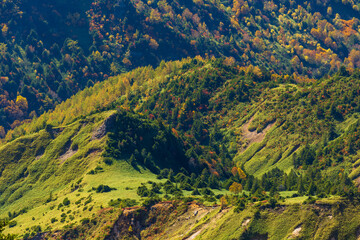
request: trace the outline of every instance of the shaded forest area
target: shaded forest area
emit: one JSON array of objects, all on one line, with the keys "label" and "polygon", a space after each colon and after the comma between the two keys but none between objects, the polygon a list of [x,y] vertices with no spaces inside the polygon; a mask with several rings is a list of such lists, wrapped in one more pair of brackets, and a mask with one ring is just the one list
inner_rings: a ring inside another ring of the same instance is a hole
[{"label": "shaded forest area", "polygon": [[305,77],[319,78],[327,74],[334,74],[343,64],[350,69],[360,66],[359,7],[359,0],[343,1],[289,1],[285,0],[265,1],[254,0],[250,1],[239,0],[229,1],[181,1],[99,0],[75,2],[38,0],[34,1],[7,0],[0,3],[0,23],[1,27],[0,44],[0,126],[0,137],[4,136],[6,131],[20,125],[22,121],[38,116],[83,88],[88,87],[111,76],[141,66],[151,65],[156,66],[163,60],[172,60],[199,55],[206,57],[227,57],[229,62],[237,62],[244,66],[252,65],[262,67],[275,73],[292,75],[299,78]]}]

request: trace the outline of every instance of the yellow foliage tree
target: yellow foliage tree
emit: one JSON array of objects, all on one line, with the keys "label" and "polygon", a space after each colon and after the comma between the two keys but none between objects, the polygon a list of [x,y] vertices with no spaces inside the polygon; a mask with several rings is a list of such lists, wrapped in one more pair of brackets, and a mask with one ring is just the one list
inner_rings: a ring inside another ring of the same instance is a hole
[{"label": "yellow foliage tree", "polygon": [[242,192],[243,188],[241,184],[236,182],[233,182],[231,186],[229,187],[229,191],[233,193],[238,194],[241,192]]},{"label": "yellow foliage tree", "polygon": [[28,102],[26,98],[21,96],[22,95],[18,95],[16,100],[16,104],[22,111],[26,111],[28,108]]},{"label": "yellow foliage tree", "polygon": [[8,27],[5,23],[2,28],[2,35],[5,37],[7,35],[8,31]]},{"label": "yellow foliage tree", "polygon": [[238,174],[237,167],[233,167],[231,171],[234,177]]},{"label": "yellow foliage tree", "polygon": [[0,57],[6,56],[5,55],[7,51],[7,45],[3,43],[0,43]]},{"label": "yellow foliage tree", "polygon": [[127,66],[131,66],[132,64],[130,60],[126,58],[124,58],[122,62]]},{"label": "yellow foliage tree", "polygon": [[114,74],[115,75],[119,73],[120,71],[119,67],[117,63],[112,62],[110,66],[110,69],[113,75]]},{"label": "yellow foliage tree", "polygon": [[92,53],[92,57],[96,62],[100,62],[104,60],[103,59],[101,53],[98,51],[93,51]]},{"label": "yellow foliage tree", "polygon": [[0,138],[4,138],[6,134],[5,130],[3,126],[0,126]]},{"label": "yellow foliage tree", "polygon": [[240,168],[236,169],[238,170],[238,173],[240,178],[245,180],[247,176],[246,175],[244,171]]},{"label": "yellow foliage tree", "polygon": [[238,18],[241,12],[241,5],[242,5],[240,1],[238,0],[234,0],[233,3],[232,11],[235,13],[236,18]]},{"label": "yellow foliage tree", "polygon": [[68,49],[73,52],[76,52],[80,50],[80,47],[78,45],[78,41],[73,41],[75,40],[68,39],[66,44],[67,44]]},{"label": "yellow foliage tree", "polygon": [[161,20],[161,15],[157,9],[152,9],[150,13],[150,21],[153,22],[160,22]]},{"label": "yellow foliage tree", "polygon": [[223,195],[220,199],[220,203],[221,209],[225,209],[223,208],[227,207],[228,203],[225,197]]},{"label": "yellow foliage tree", "polygon": [[234,57],[226,57],[223,63],[224,65],[229,66],[233,66],[234,65],[236,61]]},{"label": "yellow foliage tree", "polygon": [[151,38],[149,44],[150,47],[155,50],[159,47],[159,45],[156,40]]}]

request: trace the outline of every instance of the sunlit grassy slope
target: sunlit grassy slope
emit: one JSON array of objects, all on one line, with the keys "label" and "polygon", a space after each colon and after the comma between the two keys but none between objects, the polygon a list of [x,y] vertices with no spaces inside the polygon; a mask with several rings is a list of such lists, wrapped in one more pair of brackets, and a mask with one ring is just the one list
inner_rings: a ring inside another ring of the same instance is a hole
[{"label": "sunlit grassy slope", "polygon": [[[140,184],[150,181],[157,181],[156,176],[148,170],[141,167],[137,170],[124,160],[115,161],[110,165],[105,164],[101,156],[107,137],[97,139],[93,137],[94,133],[107,117],[115,112],[109,111],[92,115],[68,125],[52,129],[47,132],[46,130],[19,138],[5,145],[1,152],[1,158],[3,169],[0,182],[2,190],[1,198],[2,203],[1,212],[2,217],[6,217],[8,212],[16,212],[27,208],[27,212],[16,217],[17,225],[8,231],[14,233],[25,233],[27,228],[38,225],[43,229],[59,228],[72,223],[78,223],[82,218],[90,217],[102,207],[107,207],[110,200],[120,198],[129,198],[139,200],[136,191]],[[103,184],[115,189],[110,192],[98,193],[93,189]],[[71,201],[68,206],[59,207],[66,197]],[[89,174],[90,170],[99,169],[93,174]],[[67,216],[65,220],[61,221],[64,212]]]}]

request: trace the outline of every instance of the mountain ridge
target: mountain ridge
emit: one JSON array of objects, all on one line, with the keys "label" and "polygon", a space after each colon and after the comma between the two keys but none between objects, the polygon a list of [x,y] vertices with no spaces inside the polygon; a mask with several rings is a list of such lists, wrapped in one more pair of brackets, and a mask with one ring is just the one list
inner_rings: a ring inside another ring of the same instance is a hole
[{"label": "mountain ridge", "polygon": [[[253,66],[246,68],[234,64],[229,65],[226,59],[205,59],[197,58],[163,63],[157,68],[145,67],[117,76],[86,89],[60,104],[56,108],[9,132],[2,143],[0,159],[2,168],[1,172],[0,199],[2,211],[7,211],[13,226],[7,231],[12,232],[22,231],[28,237],[62,228],[72,231],[94,220],[94,227],[106,235],[114,222],[121,214],[120,209],[141,204],[147,209],[162,200],[198,201],[233,206],[230,211],[241,212],[254,204],[262,209],[281,207],[283,201],[287,206],[304,203],[330,204],[333,209],[339,201],[348,206],[358,201],[357,188],[353,182],[358,177],[359,165],[357,161],[359,146],[357,136],[360,124],[358,119],[359,99],[355,87],[360,79],[357,69],[352,74],[343,68],[334,76],[315,81],[296,81],[292,77],[272,74]],[[99,224],[94,216],[97,211],[105,212],[112,220],[104,225]],[[253,135],[265,134],[256,143],[247,137],[245,129]],[[240,189],[244,194],[232,194]],[[169,150],[165,157],[161,154]]]}]

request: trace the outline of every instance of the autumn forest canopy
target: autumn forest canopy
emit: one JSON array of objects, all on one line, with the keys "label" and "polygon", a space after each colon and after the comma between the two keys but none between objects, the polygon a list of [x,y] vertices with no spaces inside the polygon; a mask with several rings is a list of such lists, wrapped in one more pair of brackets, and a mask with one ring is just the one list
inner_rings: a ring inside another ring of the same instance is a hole
[{"label": "autumn forest canopy", "polygon": [[70,1],[50,1],[7,0],[0,3],[0,22],[1,26],[0,45],[0,92],[0,119],[1,123],[0,136],[4,136],[6,131],[19,125],[22,121],[38,116],[82,89],[107,78],[140,66],[156,66],[163,60],[173,60],[199,55],[203,57],[226,57],[242,66],[255,65],[279,74],[297,75],[303,77],[320,78],[327,74],[333,74],[343,65],[350,69],[360,67],[359,4],[358,0],[328,1],[245,1],[241,0],[227,1],[157,1],[93,0],[72,2],[69,9]]}]

